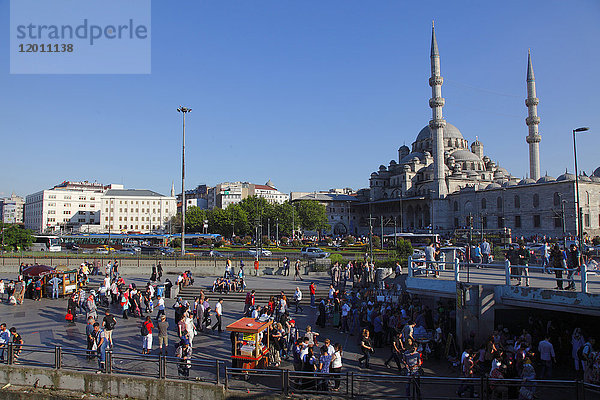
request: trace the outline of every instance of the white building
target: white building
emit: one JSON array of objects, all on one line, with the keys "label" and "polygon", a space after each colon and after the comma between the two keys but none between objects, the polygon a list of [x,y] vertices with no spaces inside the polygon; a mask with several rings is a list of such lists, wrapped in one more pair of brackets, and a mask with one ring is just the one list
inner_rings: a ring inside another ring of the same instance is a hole
[{"label": "white building", "polygon": [[124,189],[120,188],[107,190],[102,197],[100,225],[103,232],[113,231],[116,232],[140,232],[165,231],[169,229],[169,224],[172,217],[176,215],[177,209],[176,198],[173,196],[164,196],[151,190]]},{"label": "white building", "polygon": [[13,224],[17,223],[18,224],[23,223],[23,219],[24,205],[25,201],[22,197],[18,196],[13,193],[9,198],[0,199],[0,221],[7,223]]},{"label": "white building", "polygon": [[221,183],[212,188],[208,188],[208,208],[212,209],[216,207],[224,209],[233,204],[237,204],[247,197],[256,196],[261,198],[265,198],[268,202],[273,203],[282,204],[289,199],[289,195],[278,191],[270,180],[264,185],[258,185],[247,182],[227,182]]},{"label": "white building", "polygon": [[[26,228],[38,232],[69,231],[78,230],[81,225],[94,224],[99,223],[100,213],[101,197],[109,187],[98,183],[65,181],[51,189],[45,190],[26,196],[24,211],[24,223]],[[118,187],[123,185],[112,185],[110,187]]]}]

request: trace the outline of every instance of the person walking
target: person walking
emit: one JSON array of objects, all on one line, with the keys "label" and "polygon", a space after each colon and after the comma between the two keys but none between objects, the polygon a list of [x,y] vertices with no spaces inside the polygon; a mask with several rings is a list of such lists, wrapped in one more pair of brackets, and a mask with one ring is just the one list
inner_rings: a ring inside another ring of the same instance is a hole
[{"label": "person walking", "polygon": [[309,286],[310,298],[311,298],[310,302],[310,306],[313,308],[315,308],[315,301],[316,287],[314,282],[311,282]]},{"label": "person walking", "polygon": [[93,349],[95,337],[94,328],[95,321],[93,317],[89,316],[87,320],[86,330],[87,352],[87,360],[91,360],[94,356]]},{"label": "person walking", "polygon": [[258,276],[259,272],[259,261],[258,256],[257,256],[254,261],[255,276]]},{"label": "person walking", "polygon": [[550,253],[550,266],[554,271],[557,285],[555,289],[562,290],[563,288],[563,272],[565,264],[565,260],[561,251],[558,243],[555,243]]},{"label": "person walking", "polygon": [[100,329],[100,324],[96,321],[93,326],[94,330],[93,337],[94,335],[94,346],[95,344],[98,360],[98,369],[97,373],[102,373],[105,369],[106,351],[107,345],[107,341],[104,330]]},{"label": "person walking", "polygon": [[113,349],[113,344],[112,333],[117,323],[115,317],[111,314],[109,310],[105,310],[105,316],[102,323],[105,335],[107,342],[107,346]]},{"label": "person walking", "polygon": [[585,345],[585,341],[581,333],[581,329],[578,327],[576,327],[572,335],[571,342],[572,348],[571,355],[574,361],[574,366],[576,374],[578,379],[581,379],[583,374],[581,373],[582,371],[581,361],[579,358],[579,349]]},{"label": "person walking", "polygon": [[411,386],[414,386],[415,392],[416,397],[412,397],[421,399],[421,394],[419,378],[420,378],[422,361],[420,353],[417,350],[416,346],[412,345],[405,352],[403,358],[403,362],[405,367],[407,371],[407,374],[411,379],[407,382],[405,390],[405,394],[408,399],[411,395]]},{"label": "person walking", "polygon": [[286,255],[283,260],[283,276],[289,276],[289,260]]},{"label": "person walking", "polygon": [[298,279],[302,281],[303,280],[301,276],[300,271],[301,264],[299,258],[295,263],[295,271],[294,280],[296,280]]},{"label": "person walking", "polygon": [[551,379],[552,375],[552,365],[555,360],[555,355],[554,348],[550,340],[550,335],[545,335],[545,339],[539,343],[538,348],[542,365],[542,370],[540,376],[541,379]]},{"label": "person walking", "polygon": [[489,264],[490,260],[491,252],[491,247],[489,243],[485,238],[484,238],[481,244],[480,245],[480,249],[482,257],[482,260],[483,264]]},{"label": "person walking", "polygon": [[58,299],[59,297],[58,289],[59,289],[60,278],[57,277],[59,276],[55,276],[48,282],[52,284],[52,299]]},{"label": "person walking", "polygon": [[168,330],[169,324],[166,318],[166,314],[161,314],[157,325],[158,329],[159,355],[163,355],[163,345],[164,347],[164,356],[168,355]]},{"label": "person walking", "polygon": [[151,316],[147,316],[144,322],[142,322],[141,328],[140,332],[142,337],[142,354],[150,354],[152,347],[152,343],[153,339],[152,334],[152,329],[154,326],[151,320]]},{"label": "person walking", "polygon": [[243,316],[248,316],[249,312],[250,309],[254,307],[255,303],[255,290],[251,290],[251,292],[248,292],[246,295],[244,309]]},{"label": "person walking", "polygon": [[5,323],[1,323],[3,324],[0,324],[0,361],[5,361],[8,345],[10,338],[10,334]]},{"label": "person walking", "polygon": [[163,268],[161,263],[160,260],[157,266],[157,281],[161,282],[161,278],[163,274]]},{"label": "person walking", "polygon": [[215,324],[214,324],[212,328],[213,332],[216,328],[218,328],[218,332],[220,336],[222,329],[222,311],[223,313],[222,306],[223,300],[224,299],[220,298],[219,299],[215,306],[215,316],[217,320]]},{"label": "person walking", "polygon": [[299,287],[296,287],[294,295],[295,309],[295,313],[298,313],[298,310],[299,308],[301,312],[303,312],[303,308],[301,307],[300,303],[302,299],[302,293]]},{"label": "person walking", "polygon": [[[330,369],[330,373],[340,374],[342,369],[343,364],[342,360],[343,352],[342,346],[340,343],[336,343],[334,346],[335,351],[332,357]],[[341,379],[340,375],[336,375],[334,379],[334,384],[333,391],[337,391],[340,389]]]},{"label": "person walking", "polygon": [[402,336],[400,332],[397,332],[392,341],[391,346],[391,354],[389,358],[383,363],[387,368],[391,368],[389,363],[393,360],[396,364],[399,372],[402,368],[401,364],[404,351],[405,350],[402,343],[401,336]]},{"label": "person walking", "polygon": [[360,349],[363,357],[358,358],[359,367],[363,368],[363,360],[366,368],[370,368],[370,361],[371,355],[374,351],[371,339],[370,340],[369,329],[363,329],[362,338],[360,344]]},{"label": "person walking", "polygon": [[567,266],[567,279],[568,285],[566,290],[575,290],[575,285],[573,277],[575,272],[580,272],[580,266],[581,256],[576,244],[571,244],[570,249],[567,253],[567,258],[566,262]]},{"label": "person walking", "polygon": [[179,358],[178,371],[178,375],[182,377],[189,377],[189,372],[191,368],[192,349],[187,339],[183,339],[176,351],[176,357]]}]

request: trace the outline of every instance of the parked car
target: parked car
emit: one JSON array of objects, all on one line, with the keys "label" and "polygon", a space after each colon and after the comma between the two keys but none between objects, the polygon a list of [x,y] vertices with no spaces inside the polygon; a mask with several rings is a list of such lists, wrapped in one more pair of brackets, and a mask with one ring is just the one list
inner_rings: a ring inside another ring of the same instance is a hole
[{"label": "parked car", "polygon": [[321,249],[317,247],[304,247],[306,248],[302,248],[300,253],[301,257],[306,258],[326,258],[330,256],[330,253],[326,252]]},{"label": "parked car", "polygon": [[272,252],[268,250],[264,249],[259,249],[257,253],[257,250],[255,249],[251,249],[247,251],[246,254],[253,257],[256,257],[258,253],[262,258],[263,257],[267,257],[272,256]]},{"label": "parked car", "polygon": [[425,251],[420,249],[414,249],[413,251],[412,258],[415,259],[424,259],[425,257]]},{"label": "parked car", "polygon": [[116,250],[116,254],[127,255],[133,255],[133,256],[137,255],[137,253],[134,249],[130,248],[123,248],[117,251]]},{"label": "parked car", "polygon": [[161,255],[168,256],[174,256],[176,252],[174,251],[176,250],[170,247],[160,247],[158,250],[158,251]]},{"label": "parked car", "polygon": [[103,247],[99,247],[95,248],[94,252],[98,254],[108,254],[110,253],[109,250]]}]

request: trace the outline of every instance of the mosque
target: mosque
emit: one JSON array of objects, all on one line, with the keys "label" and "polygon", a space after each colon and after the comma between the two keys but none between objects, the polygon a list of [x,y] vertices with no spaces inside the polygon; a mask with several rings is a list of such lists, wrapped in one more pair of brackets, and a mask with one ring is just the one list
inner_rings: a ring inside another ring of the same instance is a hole
[{"label": "mosque", "polygon": [[[359,190],[353,209],[356,222],[348,227],[351,233],[366,234],[372,229],[374,234],[400,232],[433,232],[448,235],[460,228],[510,232],[513,237],[541,235],[555,238],[577,234],[575,175],[566,172],[557,178],[546,175],[541,177],[539,150],[541,136],[538,130],[540,119],[537,114],[536,84],[530,53],[526,73],[527,95],[525,102],[528,112],[526,119],[528,134],[526,138],[529,148],[529,178],[519,179],[485,154],[483,145],[477,136],[470,144],[457,127],[447,122],[442,116],[445,100],[442,96],[443,78],[441,74],[439,50],[433,26],[431,45],[431,76],[428,83],[433,92],[428,104],[432,110],[432,119],[418,134],[411,147],[403,145],[398,150],[398,157],[371,174],[369,188]],[[591,176],[579,175],[580,218],[583,232],[591,237],[600,235],[600,167]]]}]

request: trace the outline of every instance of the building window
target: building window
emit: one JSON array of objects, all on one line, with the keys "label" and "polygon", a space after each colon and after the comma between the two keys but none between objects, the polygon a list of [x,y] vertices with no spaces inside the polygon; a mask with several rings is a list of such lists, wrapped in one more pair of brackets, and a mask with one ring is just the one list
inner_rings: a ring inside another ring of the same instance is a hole
[{"label": "building window", "polygon": [[590,214],[585,214],[584,217],[584,223],[585,227],[590,227]]},{"label": "building window", "polygon": [[555,228],[559,228],[562,227],[562,218],[558,216],[556,216],[553,218],[554,222],[554,226]]},{"label": "building window", "polygon": [[65,195],[64,198],[66,201],[67,199],[70,200],[71,198],[71,196],[69,195]]},{"label": "building window", "polygon": [[516,208],[520,208],[520,197],[517,195],[515,195],[514,198],[514,207]]},{"label": "building window", "polygon": [[560,196],[558,192],[555,192],[553,196],[553,202],[554,206],[560,206]]},{"label": "building window", "polygon": [[71,211],[67,210],[63,211],[63,214],[68,215],[72,214],[71,213]]},{"label": "building window", "polygon": [[521,228],[521,217],[522,216],[519,215],[515,216],[515,228]]},{"label": "building window", "polygon": [[500,211],[503,207],[503,202],[501,197],[498,197],[497,200],[497,207]]},{"label": "building window", "polygon": [[541,222],[540,215],[534,215],[533,218],[533,224],[535,228],[539,228],[541,226]]},{"label": "building window", "polygon": [[485,198],[484,197],[481,201],[481,207],[482,209],[486,209],[487,203]]},{"label": "building window", "polygon": [[533,207],[535,208],[539,207],[539,196],[536,192],[533,196]]}]

